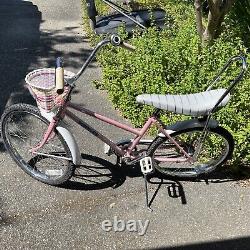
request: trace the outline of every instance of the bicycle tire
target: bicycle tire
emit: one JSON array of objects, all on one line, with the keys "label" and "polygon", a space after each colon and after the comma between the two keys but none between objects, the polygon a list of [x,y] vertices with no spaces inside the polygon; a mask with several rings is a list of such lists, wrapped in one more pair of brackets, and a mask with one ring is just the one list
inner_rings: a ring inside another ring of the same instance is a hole
[{"label": "bicycle tire", "polygon": [[[175,158],[180,160],[183,155],[177,147],[168,141],[170,140],[165,137],[156,137],[155,139],[149,147],[146,154],[152,158],[153,165],[155,168],[157,170],[155,171],[167,176],[180,177],[188,178],[186,177],[196,177],[200,175],[206,174],[211,172],[228,160],[232,155],[234,148],[234,141],[232,135],[225,129],[221,127],[214,128],[210,128],[207,136],[203,144],[199,157],[195,163],[193,164],[187,161],[183,162],[176,162]],[[191,128],[181,131],[175,132],[170,136],[176,140],[185,151],[191,156],[195,151],[195,142],[197,142],[194,136],[192,142],[190,134],[195,133],[195,132],[200,135],[203,131],[203,128]],[[164,162],[164,159],[160,160],[163,155],[168,158],[172,158],[173,162]],[[215,149],[220,147],[221,153],[216,157],[215,153]],[[219,145],[220,142],[224,142],[224,145]],[[188,138],[191,141],[187,141]]]},{"label": "bicycle tire", "polygon": [[[49,123],[45,118],[41,116],[37,107],[26,104],[14,104],[6,109],[1,118],[1,126],[2,138],[6,149],[12,158],[17,164],[23,170],[33,178],[47,184],[56,186],[67,182],[72,176],[75,170],[75,166],[72,161],[72,156],[68,145],[58,131],[55,131],[54,135],[42,148],[37,151],[40,153],[49,155],[51,156],[41,155],[34,155],[29,151],[40,142],[49,124]],[[62,162],[62,166],[58,164]],[[48,166],[45,165],[47,162]]]}]

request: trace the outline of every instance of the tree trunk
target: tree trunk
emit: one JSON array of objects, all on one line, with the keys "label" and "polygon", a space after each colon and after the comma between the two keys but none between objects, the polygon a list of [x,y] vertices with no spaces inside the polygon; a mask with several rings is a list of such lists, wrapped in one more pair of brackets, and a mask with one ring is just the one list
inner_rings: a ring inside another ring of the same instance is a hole
[{"label": "tree trunk", "polygon": [[220,18],[220,15],[217,13],[213,13],[213,15],[211,11],[210,10],[208,17],[208,23],[206,28],[203,34],[202,39],[202,43],[205,44],[209,44],[214,40],[216,32],[217,32],[218,26],[218,22]]},{"label": "tree trunk", "polygon": [[196,20],[197,31],[201,39],[203,45],[210,44],[212,43],[214,39],[218,37],[221,33],[222,23],[224,20],[225,15],[226,15],[231,8],[235,0],[207,0],[209,8],[208,18],[208,22],[206,27],[204,28],[203,26],[202,19],[201,0],[195,0],[194,3],[195,8]]},{"label": "tree trunk", "polygon": [[201,0],[195,0],[194,7],[195,7],[196,19],[197,31],[202,41],[203,31],[204,33],[204,28],[202,22],[202,7]]}]

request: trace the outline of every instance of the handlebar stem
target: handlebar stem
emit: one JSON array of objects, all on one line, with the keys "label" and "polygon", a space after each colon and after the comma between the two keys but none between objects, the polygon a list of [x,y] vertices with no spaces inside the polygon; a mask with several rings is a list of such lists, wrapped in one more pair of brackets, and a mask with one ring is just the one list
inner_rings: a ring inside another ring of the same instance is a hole
[{"label": "handlebar stem", "polygon": [[[81,68],[73,77],[66,79],[67,84],[73,87],[75,86],[74,82],[79,78],[86,69],[95,56],[99,49],[107,44],[111,43],[114,46],[121,46],[126,44],[124,43],[123,43],[119,35],[115,34],[112,34],[109,39],[107,38],[99,42],[93,50],[87,59],[84,64]],[[123,46],[129,50],[133,50],[134,49],[133,46],[128,46],[127,44],[127,48],[126,46]]]}]

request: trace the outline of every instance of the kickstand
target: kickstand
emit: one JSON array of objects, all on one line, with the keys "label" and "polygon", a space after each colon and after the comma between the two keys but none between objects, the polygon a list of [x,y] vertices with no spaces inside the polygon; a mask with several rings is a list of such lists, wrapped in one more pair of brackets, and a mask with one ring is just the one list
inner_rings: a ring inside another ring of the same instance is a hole
[{"label": "kickstand", "polygon": [[151,212],[153,211],[150,207],[148,196],[148,188],[147,175],[145,174],[142,176],[144,177],[145,185],[145,191],[146,201],[146,205],[147,209]]}]

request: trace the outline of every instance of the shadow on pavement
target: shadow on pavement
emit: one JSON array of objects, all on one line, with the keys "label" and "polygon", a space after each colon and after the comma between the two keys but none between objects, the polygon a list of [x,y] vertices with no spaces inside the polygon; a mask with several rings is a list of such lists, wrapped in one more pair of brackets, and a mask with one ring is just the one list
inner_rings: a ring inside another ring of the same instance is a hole
[{"label": "shadow on pavement", "polygon": [[[78,166],[75,172],[74,177],[63,186],[63,188],[77,190],[94,190],[107,188],[111,187],[116,188],[120,186],[125,182],[127,177],[134,178],[142,176],[139,166],[119,166],[99,157],[90,155],[82,154],[82,161],[85,163],[79,166]],[[179,181],[158,179],[160,177],[152,176],[149,178],[147,178],[149,183],[155,185],[157,187],[153,194],[149,204],[152,204],[156,196],[162,185],[167,186],[168,195],[173,198],[180,198],[182,203],[183,204],[187,204],[186,199],[183,187]]]},{"label": "shadow on pavement", "polygon": [[166,247],[154,248],[150,248],[153,250],[200,250],[213,250],[217,249],[224,250],[244,250],[249,249],[250,241],[250,237],[241,237],[243,238],[239,238],[224,240],[215,241],[198,243],[186,245],[184,245],[176,247]]},{"label": "shadow on pavement", "polygon": [[147,179],[150,184],[157,185],[157,189],[154,192],[149,202],[149,206],[151,206],[159,191],[162,187],[163,185],[166,189],[167,187],[168,195],[171,198],[177,199],[180,198],[181,204],[186,205],[187,203],[187,202],[183,186],[178,180],[168,179],[164,178],[160,176],[152,176],[152,177]]},{"label": "shadow on pavement", "polygon": [[104,159],[100,158],[96,156],[81,154],[83,164],[77,167],[75,171],[74,177],[69,181],[63,187],[67,189],[80,190],[93,190],[102,189],[110,187],[117,187],[123,184],[126,178],[120,171],[119,167]]},{"label": "shadow on pavement", "polygon": [[[43,67],[54,67],[55,58],[62,55],[65,59],[65,67],[69,66],[77,71],[89,54],[90,50],[80,49],[73,53],[70,46],[74,44],[84,43],[86,39],[80,36],[76,36],[73,30],[79,27],[67,27],[62,30],[40,30],[40,26],[43,21],[42,15],[37,6],[30,1],[14,0],[1,0],[0,9],[0,117],[6,106],[19,102],[23,102],[31,104],[36,104],[26,87],[24,79],[27,73],[35,69]],[[0,141],[0,152],[5,150]]]},{"label": "shadow on pavement", "polygon": [[[127,177],[133,178],[142,177],[142,174],[138,165],[130,166],[119,166],[99,157],[85,154],[82,154],[82,160],[83,164],[77,167],[74,177],[63,186],[63,188],[75,190],[95,190],[109,188],[109,187],[116,188],[122,185],[126,181]],[[181,204],[185,205],[187,202],[183,186],[183,182],[204,182],[205,185],[212,184],[242,180],[243,177],[234,175],[228,171],[224,170],[219,170],[217,171],[202,177],[194,179],[166,177],[158,173],[148,176],[147,179],[150,187],[149,194],[149,205],[152,205],[158,193],[161,188],[167,189],[168,196],[175,199],[180,199]]]},{"label": "shadow on pavement", "polygon": [[6,221],[5,215],[2,209],[2,200],[0,197],[0,227],[2,223],[3,225]]},{"label": "shadow on pavement", "polygon": [[29,50],[39,47],[40,43],[40,32],[41,14],[36,6],[27,1],[9,0],[11,1],[1,1],[0,10],[0,56],[1,54],[0,65],[1,70],[0,77],[0,115],[1,115],[7,103],[14,103],[16,100],[31,103],[33,102],[28,92],[24,87],[24,78],[31,63],[36,62],[36,55]]}]

